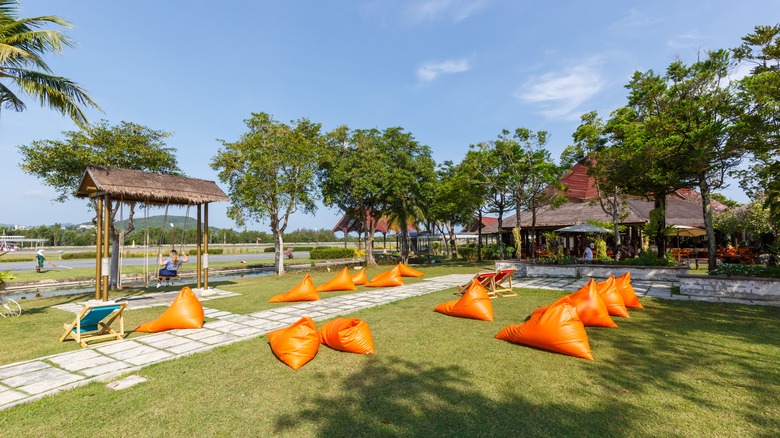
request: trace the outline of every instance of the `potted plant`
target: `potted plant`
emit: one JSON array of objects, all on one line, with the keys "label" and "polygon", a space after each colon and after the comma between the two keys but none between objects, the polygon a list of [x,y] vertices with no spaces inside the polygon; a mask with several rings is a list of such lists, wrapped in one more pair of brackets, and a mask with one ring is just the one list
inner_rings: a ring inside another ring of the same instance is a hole
[{"label": "potted plant", "polygon": [[15,276],[12,275],[10,270],[8,271],[0,271],[0,291],[5,290],[6,286],[6,281],[9,281],[15,279]]}]

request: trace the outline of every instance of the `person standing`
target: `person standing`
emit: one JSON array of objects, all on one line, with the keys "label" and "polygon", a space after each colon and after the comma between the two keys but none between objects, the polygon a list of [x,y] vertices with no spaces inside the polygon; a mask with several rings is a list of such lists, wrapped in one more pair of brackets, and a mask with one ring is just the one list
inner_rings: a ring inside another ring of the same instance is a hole
[{"label": "person standing", "polygon": [[43,249],[39,249],[36,253],[36,257],[37,261],[36,270],[38,273],[42,272],[43,267],[46,260]]}]

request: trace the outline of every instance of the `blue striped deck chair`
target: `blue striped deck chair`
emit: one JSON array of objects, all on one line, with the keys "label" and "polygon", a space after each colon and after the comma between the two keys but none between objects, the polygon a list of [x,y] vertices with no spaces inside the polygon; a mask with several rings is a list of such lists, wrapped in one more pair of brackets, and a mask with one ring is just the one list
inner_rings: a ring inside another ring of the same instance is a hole
[{"label": "blue striped deck chair", "polygon": [[[122,340],[124,335],[123,312],[128,303],[108,303],[96,305],[85,305],[76,317],[72,323],[65,323],[63,327],[65,331],[61,337],[59,342],[64,342],[67,338],[72,338],[84,348],[89,348],[88,342],[110,339]],[[119,332],[116,332],[111,326],[118,318]],[[105,322],[102,321],[110,316]]]}]

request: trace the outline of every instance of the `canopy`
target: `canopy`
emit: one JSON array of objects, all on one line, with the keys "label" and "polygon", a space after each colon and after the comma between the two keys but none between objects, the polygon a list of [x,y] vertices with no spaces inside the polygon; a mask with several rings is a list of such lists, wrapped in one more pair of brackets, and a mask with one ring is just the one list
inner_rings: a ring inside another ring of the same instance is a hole
[{"label": "canopy", "polygon": [[680,225],[673,225],[669,228],[671,228],[670,234],[680,237],[692,237],[701,236],[706,234],[706,230],[699,228],[690,226]]},{"label": "canopy", "polygon": [[589,224],[585,223],[575,225],[571,226],[554,230],[555,232],[560,233],[612,233],[612,231],[604,228]]}]

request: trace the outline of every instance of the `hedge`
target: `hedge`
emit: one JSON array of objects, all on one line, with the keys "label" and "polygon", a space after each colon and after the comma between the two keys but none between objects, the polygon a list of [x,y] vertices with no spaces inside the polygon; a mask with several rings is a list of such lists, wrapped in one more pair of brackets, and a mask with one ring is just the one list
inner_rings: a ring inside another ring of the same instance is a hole
[{"label": "hedge", "polygon": [[730,264],[724,263],[719,265],[713,270],[709,271],[709,275],[728,276],[741,276],[750,277],[773,278],[780,278],[780,267],[776,266],[754,265],[750,265]]},{"label": "hedge", "polygon": [[324,248],[315,248],[310,251],[310,259],[314,260],[323,259],[340,259],[351,258],[355,257],[355,250],[346,248],[331,248],[328,247]]},{"label": "hedge", "polygon": [[[210,255],[222,254],[225,252],[223,248],[212,248],[208,250]],[[187,251],[188,256],[196,256],[197,254],[197,249],[191,249]]]},{"label": "hedge", "polygon": [[[286,250],[290,248],[294,249],[296,251],[311,251],[316,248],[309,246],[286,246],[285,249]],[[276,252],[274,247],[266,247],[268,248],[264,248],[263,252],[268,253]]]}]

